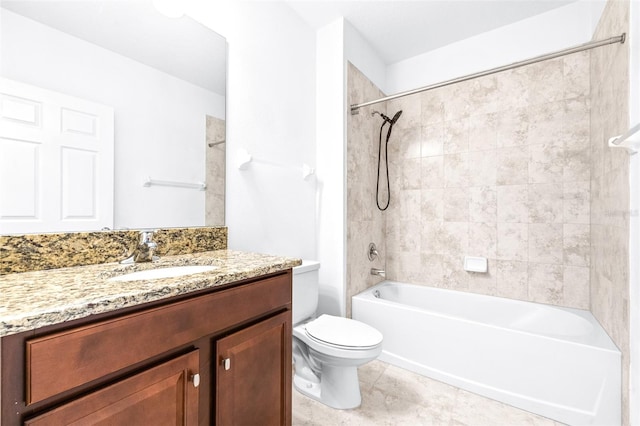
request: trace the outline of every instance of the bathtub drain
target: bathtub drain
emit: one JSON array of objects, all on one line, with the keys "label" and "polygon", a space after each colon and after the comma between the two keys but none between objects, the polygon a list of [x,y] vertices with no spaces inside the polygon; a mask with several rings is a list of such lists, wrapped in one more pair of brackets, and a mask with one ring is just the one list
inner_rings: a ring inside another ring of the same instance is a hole
[{"label": "bathtub drain", "polygon": [[375,290],[373,293],[374,297],[376,298],[380,298],[380,294],[379,290]]}]

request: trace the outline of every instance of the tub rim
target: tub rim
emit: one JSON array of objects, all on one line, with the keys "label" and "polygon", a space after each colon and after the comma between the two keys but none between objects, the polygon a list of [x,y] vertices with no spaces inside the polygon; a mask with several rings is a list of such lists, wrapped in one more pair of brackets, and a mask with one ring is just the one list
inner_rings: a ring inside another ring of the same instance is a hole
[{"label": "tub rim", "polygon": [[[620,349],[618,348],[597,319],[590,311],[579,309],[547,304],[538,302],[526,301],[463,291],[401,282],[392,280],[384,280],[352,296],[352,299],[365,300],[397,307],[401,306],[405,309],[422,312],[439,317],[467,323],[480,324],[484,326],[516,333],[522,333],[533,336],[572,344],[581,345],[596,349],[615,353],[622,357]],[[503,303],[529,304],[538,305],[545,309],[554,309],[577,316],[589,322],[592,326],[592,331],[586,335],[574,336],[548,334],[465,318],[450,314],[430,310],[389,300],[374,296],[373,292],[379,288],[390,286],[409,286],[439,293],[453,293],[480,298],[495,299]]]}]

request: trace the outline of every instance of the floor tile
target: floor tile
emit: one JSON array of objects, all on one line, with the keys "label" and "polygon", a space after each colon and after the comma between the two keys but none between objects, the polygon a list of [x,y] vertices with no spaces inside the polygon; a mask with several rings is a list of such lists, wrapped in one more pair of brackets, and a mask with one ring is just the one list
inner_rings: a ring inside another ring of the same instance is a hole
[{"label": "floor tile", "polygon": [[562,425],[554,421],[475,394],[379,361],[374,361],[358,369],[362,396],[362,406],[351,410],[336,410],[328,407],[293,390],[293,426],[313,426],[338,425],[345,426],[370,425],[374,426],[417,425],[485,426],[557,426]]}]

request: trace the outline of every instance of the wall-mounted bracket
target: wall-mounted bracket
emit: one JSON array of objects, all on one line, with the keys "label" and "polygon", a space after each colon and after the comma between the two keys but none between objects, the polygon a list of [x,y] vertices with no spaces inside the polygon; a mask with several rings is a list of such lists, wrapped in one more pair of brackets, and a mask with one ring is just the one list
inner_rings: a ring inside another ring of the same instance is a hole
[{"label": "wall-mounted bracket", "polygon": [[614,148],[625,148],[632,155],[636,153],[640,150],[640,122],[634,126],[627,132],[625,134],[610,138],[608,141],[608,146]]}]

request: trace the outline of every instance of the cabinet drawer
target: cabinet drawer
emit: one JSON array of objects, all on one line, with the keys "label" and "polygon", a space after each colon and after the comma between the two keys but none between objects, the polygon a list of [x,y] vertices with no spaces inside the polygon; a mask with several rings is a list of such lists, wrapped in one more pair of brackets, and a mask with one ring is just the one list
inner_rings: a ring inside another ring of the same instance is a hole
[{"label": "cabinet drawer", "polygon": [[149,425],[186,426],[198,424],[198,390],[191,378],[198,373],[199,363],[199,354],[197,350],[166,362],[136,375],[74,400],[52,410],[24,422],[24,426],[75,425]]},{"label": "cabinet drawer", "polygon": [[138,363],[191,342],[205,336],[213,334],[274,311],[282,307],[291,307],[291,272],[285,274],[163,306],[33,339],[26,341],[26,405],[35,403]]}]

